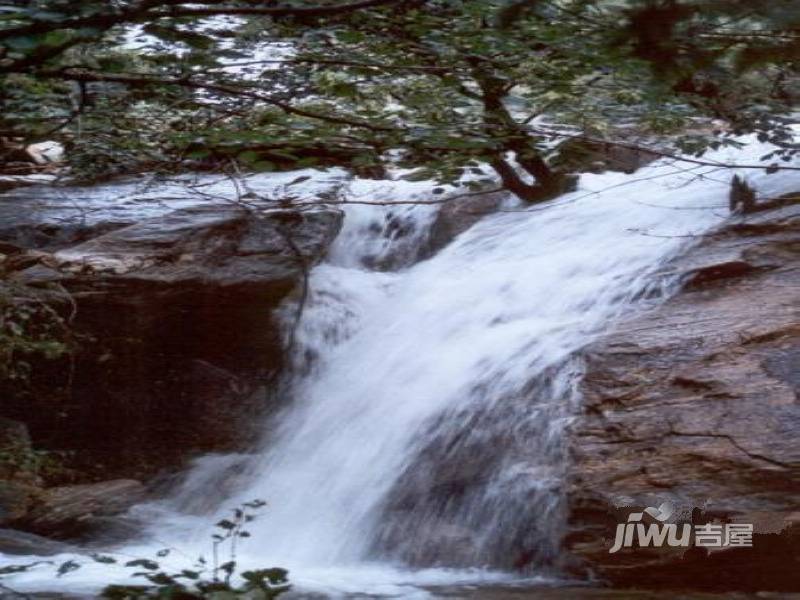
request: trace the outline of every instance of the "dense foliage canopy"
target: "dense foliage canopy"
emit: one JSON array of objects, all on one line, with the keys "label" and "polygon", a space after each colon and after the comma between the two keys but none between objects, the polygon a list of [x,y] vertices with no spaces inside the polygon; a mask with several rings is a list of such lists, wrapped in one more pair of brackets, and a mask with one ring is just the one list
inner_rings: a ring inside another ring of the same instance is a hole
[{"label": "dense foliage canopy", "polygon": [[386,163],[419,168],[415,176],[453,182],[469,173],[472,186],[490,180],[484,166],[490,165],[509,189],[531,201],[551,196],[569,184],[569,162],[559,157],[575,138],[626,144],[656,144],[660,152],[687,151],[698,153],[751,131],[783,148],[774,158],[790,160],[795,150],[786,128],[800,93],[800,5],[793,0],[270,0],[255,1],[99,0],[35,0],[0,5],[0,133],[7,145],[55,138],[67,145],[74,172],[91,177],[135,169],[238,166],[265,170],[341,163],[363,174],[379,174]]}]

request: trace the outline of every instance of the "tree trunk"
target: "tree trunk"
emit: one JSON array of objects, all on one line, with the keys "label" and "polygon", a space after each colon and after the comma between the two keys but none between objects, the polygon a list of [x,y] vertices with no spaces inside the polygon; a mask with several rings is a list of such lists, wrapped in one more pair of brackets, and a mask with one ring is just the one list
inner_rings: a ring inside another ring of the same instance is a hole
[{"label": "tree trunk", "polygon": [[[473,75],[481,91],[481,97],[484,107],[484,119],[489,135],[497,139],[500,151],[490,158],[490,164],[499,175],[505,188],[527,202],[540,202],[554,197],[568,190],[570,180],[564,174],[552,169],[533,146],[532,135],[516,122],[503,103],[503,98],[507,93],[507,82],[492,75],[482,63],[476,60],[473,64]],[[514,152],[517,162],[521,168],[534,178],[535,184],[526,183],[504,156],[508,152]]]},{"label": "tree trunk", "polygon": [[490,160],[490,164],[500,177],[504,188],[511,192],[521,199],[531,203],[540,201],[546,198],[542,197],[540,185],[536,184],[529,184],[522,179],[515,169],[506,159],[500,157],[496,157]]}]

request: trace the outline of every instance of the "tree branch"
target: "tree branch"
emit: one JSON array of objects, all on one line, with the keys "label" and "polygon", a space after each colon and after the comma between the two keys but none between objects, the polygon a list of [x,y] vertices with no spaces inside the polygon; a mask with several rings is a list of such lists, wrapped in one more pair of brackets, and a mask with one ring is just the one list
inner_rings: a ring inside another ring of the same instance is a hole
[{"label": "tree branch", "polygon": [[800,167],[784,166],[778,164],[764,165],[766,164],[758,165],[727,163],[691,158],[685,156],[659,150],[644,146],[595,138],[582,134],[570,134],[563,132],[538,128],[534,128],[533,131],[541,135],[583,140],[595,143],[604,144],[621,148],[638,151],[656,156],[662,158],[667,158],[696,165],[723,168],[756,169],[762,169],[772,168],[778,170],[800,171]]},{"label": "tree branch", "polygon": [[354,127],[366,129],[375,132],[396,132],[397,128],[372,124],[367,122],[339,116],[325,114],[298,108],[289,104],[244,88],[240,88],[221,84],[208,83],[196,81],[188,77],[182,78],[168,78],[145,75],[113,74],[101,73],[81,68],[69,67],[64,69],[36,72],[39,78],[59,79],[71,81],[96,82],[109,82],[130,85],[173,85],[190,89],[210,91],[232,96],[237,96],[257,100],[276,107],[289,114]]}]

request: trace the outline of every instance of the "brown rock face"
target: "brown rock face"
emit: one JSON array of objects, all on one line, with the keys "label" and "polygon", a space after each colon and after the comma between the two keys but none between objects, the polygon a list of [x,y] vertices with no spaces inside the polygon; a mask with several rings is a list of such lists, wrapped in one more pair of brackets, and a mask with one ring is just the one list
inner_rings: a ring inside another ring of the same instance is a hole
[{"label": "brown rock face", "polygon": [[658,155],[633,146],[629,147],[597,141],[574,138],[561,144],[558,157],[554,162],[555,166],[574,172],[588,172],[601,173],[607,171],[617,171],[627,173],[633,173],[640,168],[657,159]]},{"label": "brown rock face", "polygon": [[46,491],[34,508],[16,525],[35,533],[56,537],[71,537],[91,527],[93,519],[118,515],[143,499],[145,492],[144,486],[137,481],[121,479],[94,484],[54,487]]},{"label": "brown rock face", "polygon": [[[800,205],[789,205],[740,218],[705,240],[672,266],[686,276],[683,292],[662,305],[625,322],[607,338],[589,348],[583,410],[574,427],[572,441],[575,461],[569,497],[571,513],[566,549],[581,560],[582,568],[615,585],[800,590],[800,311]],[[650,548],[608,553],[616,524],[624,522],[630,509],[658,506],[665,501],[685,509],[700,508],[682,522],[754,523],[754,547],[707,553],[704,548]]]},{"label": "brown rock face", "polygon": [[508,192],[495,192],[464,197],[443,205],[431,227],[428,238],[420,250],[420,258],[428,258],[448,244],[456,237],[471,227],[486,215],[497,211],[509,196]]},{"label": "brown rock face", "polygon": [[[265,382],[281,368],[283,345],[272,311],[288,296],[303,286],[308,269],[321,260],[341,227],[342,212],[324,208],[288,209],[266,202],[242,206],[219,200],[197,201],[173,210],[152,204],[97,199],[99,217],[84,222],[79,214],[65,212],[56,195],[41,199],[39,210],[18,217],[0,236],[14,250],[9,280],[35,290],[61,290],[63,297],[59,309],[74,335],[74,354],[58,361],[41,361],[34,365],[30,385],[21,393],[15,382],[0,382],[0,394],[6,395],[1,414],[27,424],[36,447],[67,452],[72,467],[92,480],[123,476],[142,478],[163,467],[179,464],[194,453],[235,448],[246,442],[256,415],[268,408]],[[0,218],[10,212],[6,199],[0,199]]]}]

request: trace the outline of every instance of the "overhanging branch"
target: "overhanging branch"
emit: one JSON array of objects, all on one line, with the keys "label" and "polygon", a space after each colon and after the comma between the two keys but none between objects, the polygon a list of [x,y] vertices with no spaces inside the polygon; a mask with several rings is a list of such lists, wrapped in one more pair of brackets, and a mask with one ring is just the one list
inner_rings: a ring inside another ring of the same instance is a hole
[{"label": "overhanging branch", "polygon": [[37,72],[37,76],[44,79],[59,79],[67,81],[86,82],[99,82],[118,83],[134,86],[172,85],[195,90],[214,92],[230,96],[247,98],[265,103],[278,108],[288,114],[364,129],[375,132],[396,132],[397,128],[379,125],[338,115],[331,115],[299,108],[285,102],[280,101],[247,88],[243,88],[221,84],[197,81],[187,77],[180,78],[176,77],[171,78],[148,75],[118,74],[105,73],[79,68],[72,67],[62,69]]}]

